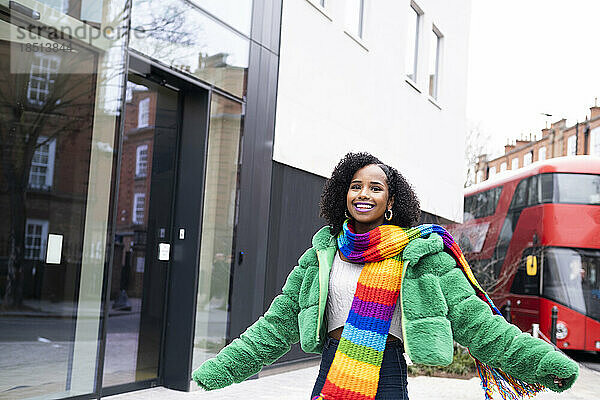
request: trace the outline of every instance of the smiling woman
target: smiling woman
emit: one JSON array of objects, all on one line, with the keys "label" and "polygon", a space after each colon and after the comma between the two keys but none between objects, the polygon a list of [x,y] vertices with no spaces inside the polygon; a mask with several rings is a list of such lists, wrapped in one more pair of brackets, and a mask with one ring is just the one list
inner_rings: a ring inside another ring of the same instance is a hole
[{"label": "smiling woman", "polygon": [[452,361],[453,339],[467,348],[476,360],[487,395],[497,389],[504,399],[537,393],[545,386],[555,391],[563,391],[572,385],[578,375],[578,366],[543,341],[531,337],[505,321],[476,281],[458,246],[443,227],[428,224],[415,227],[420,213],[418,200],[410,185],[399,172],[368,153],[348,153],[336,166],[321,195],[320,214],[329,223],[314,235],[311,248],[302,255],[283,288],[264,315],[243,334],[194,371],[193,378],[205,390],[217,389],[248,378],[286,353],[292,344],[300,341],[303,351],[321,354],[320,370],[311,394],[312,400],[357,399],[408,399],[406,363],[402,354],[406,352],[414,362],[427,365],[447,365]]}]

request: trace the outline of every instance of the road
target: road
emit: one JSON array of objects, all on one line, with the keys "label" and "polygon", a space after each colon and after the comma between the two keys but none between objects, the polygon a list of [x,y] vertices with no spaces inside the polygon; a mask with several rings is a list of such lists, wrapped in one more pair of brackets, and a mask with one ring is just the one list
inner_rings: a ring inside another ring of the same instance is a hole
[{"label": "road", "polygon": [[571,357],[578,362],[583,365],[592,370],[600,372],[600,353],[594,352],[588,352],[570,351],[566,354]]}]

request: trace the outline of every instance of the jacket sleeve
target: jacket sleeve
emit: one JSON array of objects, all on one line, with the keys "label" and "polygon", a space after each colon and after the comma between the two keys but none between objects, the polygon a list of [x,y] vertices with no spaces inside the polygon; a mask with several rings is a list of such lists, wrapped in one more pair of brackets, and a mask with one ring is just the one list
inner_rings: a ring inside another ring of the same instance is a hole
[{"label": "jacket sleeve", "polygon": [[[551,345],[542,340],[521,332],[517,327],[507,322],[502,316],[493,314],[490,308],[484,301],[477,297],[474,290],[452,257],[446,253],[441,251],[437,253],[425,256],[420,262],[424,265],[424,269],[431,271],[433,266],[438,271],[440,286],[448,308],[447,316],[450,322],[454,339],[463,346],[467,347],[473,356],[490,366],[500,368],[505,372],[528,383],[539,383],[555,391],[563,391],[571,387],[579,374],[578,364],[554,349]],[[565,379],[565,385],[560,388],[553,382],[553,376]],[[441,238],[433,233],[428,240],[441,242]]]},{"label": "jacket sleeve", "polygon": [[266,312],[238,338],[234,340],[224,348],[213,358],[206,361],[192,373],[192,379],[205,390],[212,390],[222,388],[234,383],[239,383],[259,372],[263,366],[270,364],[289,351],[291,344],[299,342],[298,314],[299,310],[298,299],[299,293],[306,269],[302,261],[304,256],[314,249],[310,249],[299,259],[299,265],[294,268],[287,278],[281,294],[275,298]]}]

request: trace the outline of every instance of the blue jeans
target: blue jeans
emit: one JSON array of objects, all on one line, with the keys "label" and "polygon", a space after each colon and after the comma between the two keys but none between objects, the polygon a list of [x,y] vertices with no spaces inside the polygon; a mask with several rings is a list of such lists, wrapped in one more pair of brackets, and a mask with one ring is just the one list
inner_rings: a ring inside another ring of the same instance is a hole
[{"label": "blue jeans", "polygon": [[[401,340],[388,342],[385,349],[379,377],[378,388],[375,400],[408,400],[407,385],[407,367],[406,362],[403,356],[403,348]],[[327,338],[323,350],[319,373],[310,398],[319,395],[325,383],[326,377],[334,357],[339,341],[332,338]]]}]

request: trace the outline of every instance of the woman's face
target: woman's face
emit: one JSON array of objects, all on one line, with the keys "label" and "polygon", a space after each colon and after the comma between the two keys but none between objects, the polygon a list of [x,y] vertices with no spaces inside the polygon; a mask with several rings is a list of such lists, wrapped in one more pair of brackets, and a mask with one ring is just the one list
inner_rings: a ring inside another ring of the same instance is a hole
[{"label": "woman's face", "polygon": [[352,219],[354,220],[354,226],[356,233],[364,233],[375,228],[384,222],[384,214],[389,207],[390,209],[394,199],[389,199],[389,191],[385,174],[379,166],[372,164],[359,169],[353,176],[348,189],[346,206]]}]

